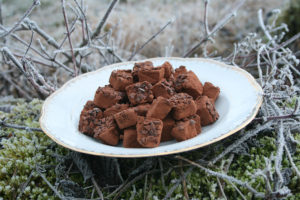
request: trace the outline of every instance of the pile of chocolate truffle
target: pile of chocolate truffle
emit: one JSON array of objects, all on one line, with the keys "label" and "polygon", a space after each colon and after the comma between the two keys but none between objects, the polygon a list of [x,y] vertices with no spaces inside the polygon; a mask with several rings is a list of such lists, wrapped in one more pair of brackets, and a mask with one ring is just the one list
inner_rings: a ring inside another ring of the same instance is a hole
[{"label": "pile of chocolate truffle", "polygon": [[81,112],[79,126],[79,131],[85,134],[100,140],[104,143],[110,145],[116,145],[123,139],[123,146],[127,148],[151,148],[159,146],[160,142],[172,140],[183,141],[194,137],[201,133],[201,127],[207,125],[211,124],[217,120],[219,115],[215,108],[215,102],[219,95],[221,89],[208,82],[203,85],[194,73],[181,66],[174,71],[172,66],[168,61],[159,67],[154,67],[152,62],[147,61],[134,64],[133,70],[116,70],[112,72],[109,81],[110,84],[103,87],[99,87],[96,92],[93,101],[88,101]]}]

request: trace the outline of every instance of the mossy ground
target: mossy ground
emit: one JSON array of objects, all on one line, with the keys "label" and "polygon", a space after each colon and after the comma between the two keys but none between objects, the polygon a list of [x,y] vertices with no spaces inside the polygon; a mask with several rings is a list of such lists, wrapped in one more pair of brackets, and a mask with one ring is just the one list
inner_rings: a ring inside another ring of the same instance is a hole
[{"label": "mossy ground", "polygon": [[[4,199],[16,199],[18,196],[22,199],[56,199],[53,192],[47,184],[36,171],[37,167],[44,168],[43,174],[52,185],[56,184],[58,175],[57,175],[54,167],[60,164],[54,155],[65,155],[70,151],[57,145],[42,132],[34,132],[1,127],[0,132],[1,139],[0,160],[0,196]],[[253,179],[253,174],[258,170],[263,170],[265,167],[265,159],[276,154],[276,132],[270,132],[261,134],[257,136],[255,145],[248,144],[248,149],[246,154],[234,154],[233,159],[227,172],[227,174],[240,180],[249,182],[257,191],[265,192],[265,180],[259,176]],[[198,168],[194,168],[186,177],[186,187],[190,198],[199,199],[223,199],[216,177],[209,176],[202,170]],[[11,113],[0,112],[0,117],[2,121],[5,117],[7,123],[23,125],[30,127],[40,127],[38,122],[42,101],[37,100],[27,103],[22,100],[18,100]],[[167,194],[163,187],[160,172],[148,175],[134,184],[136,190],[134,199],[161,199]],[[169,173],[165,175],[164,179],[167,192],[172,187],[181,176],[180,161],[171,156],[169,157],[162,157],[164,170],[165,174],[172,165],[173,170]],[[294,194],[287,199],[300,199],[300,182],[294,171],[286,177],[290,179],[287,186],[291,189]],[[146,159],[123,159],[121,162],[121,173],[126,177],[134,168],[127,166],[133,166],[143,162]],[[228,181],[220,180],[228,199],[243,199]],[[207,157],[207,149],[199,149],[194,151],[182,154],[180,155],[193,161],[203,158],[205,152]],[[79,187],[84,187],[90,185],[90,181],[85,182],[81,174],[76,173],[67,177],[72,181],[77,183]],[[228,163],[230,154],[210,168],[211,170],[222,172]],[[171,196],[172,199],[184,199],[183,187],[180,181],[180,183]],[[223,146],[218,144],[215,146],[206,147],[212,149],[207,158],[222,152],[226,145]],[[300,149],[298,145],[293,156],[295,163],[300,171]],[[237,186],[247,199],[253,199],[253,194],[243,187]],[[129,199],[133,192],[132,186],[120,196],[124,199]],[[282,169],[286,169],[291,167],[287,157],[285,155],[282,164]],[[191,165],[183,162],[183,171],[185,172]],[[90,198],[91,188],[84,191],[85,196]],[[103,191],[105,197],[112,191],[104,188]],[[293,136],[300,142],[300,133]],[[29,183],[24,187],[25,181]],[[147,178],[147,183],[145,188],[145,182]],[[20,194],[23,189],[21,197]]]}]

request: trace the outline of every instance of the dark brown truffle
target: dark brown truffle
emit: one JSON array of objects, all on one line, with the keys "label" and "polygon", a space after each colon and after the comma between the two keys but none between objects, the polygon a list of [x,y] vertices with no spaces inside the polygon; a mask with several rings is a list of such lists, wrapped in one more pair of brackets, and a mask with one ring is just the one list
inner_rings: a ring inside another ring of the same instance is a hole
[{"label": "dark brown truffle", "polygon": [[172,107],[172,103],[167,99],[163,97],[159,97],[153,101],[148,111],[146,116],[149,118],[164,119],[168,114],[171,111]]},{"label": "dark brown truffle", "polygon": [[147,147],[150,148],[159,146],[161,138],[161,136],[163,125],[162,121],[158,119],[149,118],[145,118],[141,116],[138,117],[137,126],[137,140],[143,147]]},{"label": "dark brown truffle", "polygon": [[152,90],[152,86],[149,82],[145,81],[144,82],[140,82],[127,86],[126,89],[127,94],[128,98],[132,105],[136,105],[145,103],[152,102],[152,101],[154,97],[151,88]]},{"label": "dark brown truffle", "polygon": [[135,63],[133,69],[132,73],[134,81],[135,82],[139,81],[138,76],[138,72],[141,70],[150,70],[154,68],[153,63],[150,61],[144,61],[146,62]]},{"label": "dark brown truffle", "polygon": [[174,70],[172,66],[169,62],[166,61],[166,62],[160,67],[164,69],[164,78],[169,79],[170,77],[174,72]]},{"label": "dark brown truffle", "polygon": [[160,96],[167,98],[169,98],[175,94],[176,93],[174,88],[173,87],[172,83],[166,80],[167,79],[162,79],[162,80],[155,84],[152,89],[153,93],[156,98]]},{"label": "dark brown truffle", "polygon": [[204,86],[203,87],[203,95],[206,96],[211,99],[213,104],[214,104],[219,95],[220,91],[220,88],[213,85],[213,84],[209,82],[205,82]]},{"label": "dark brown truffle", "polygon": [[139,70],[138,75],[139,81],[146,81],[152,84],[154,84],[158,82],[164,78],[164,74],[165,70],[162,68],[154,68],[152,69],[143,69]]},{"label": "dark brown truffle", "polygon": [[134,108],[134,109],[137,114],[137,115],[142,116],[146,116],[147,113],[150,107],[150,104],[143,104],[139,105],[135,107]]},{"label": "dark brown truffle", "polygon": [[112,107],[106,109],[103,113],[104,118],[105,117],[110,116],[122,111],[127,109],[129,106],[129,104],[118,104],[111,106]]},{"label": "dark brown truffle", "polygon": [[204,96],[197,98],[195,102],[196,102],[197,106],[197,113],[200,117],[201,121],[201,125],[203,126],[211,124],[216,121],[219,117],[219,115],[215,108],[214,104],[211,101],[207,96]]},{"label": "dark brown truffle", "polygon": [[167,116],[164,120],[163,118],[163,128],[161,138],[161,142],[169,141],[174,139],[172,135],[171,136],[171,132],[173,128],[175,125],[175,121],[171,116]]},{"label": "dark brown truffle", "polygon": [[177,122],[175,126],[172,130],[171,134],[176,140],[177,141],[182,141],[193,138],[193,137],[197,136],[197,133],[195,125],[197,123],[193,120],[192,119],[185,121],[181,121]]},{"label": "dark brown truffle", "polygon": [[118,91],[125,91],[125,87],[133,83],[133,77],[131,73],[131,70],[115,70],[113,71],[112,72],[109,81],[113,88]]},{"label": "dark brown truffle", "polygon": [[133,108],[129,108],[129,109],[121,111],[121,112],[114,114],[114,117],[116,121],[119,128],[122,129],[135,125],[137,121],[137,115]]},{"label": "dark brown truffle", "polygon": [[129,128],[124,130],[123,147],[128,148],[142,148],[142,146],[138,143],[137,138],[137,132],[135,128]]},{"label": "dark brown truffle", "polygon": [[186,74],[187,72],[187,70],[185,66],[180,66],[180,67],[175,69],[174,76],[174,78],[176,78],[180,75],[182,74]]},{"label": "dark brown truffle", "polygon": [[88,101],[85,105],[83,110],[81,111],[79,123],[79,131],[86,134],[86,135],[93,136],[94,133],[95,121],[101,119],[103,116],[101,109],[96,106],[93,102],[94,101]]},{"label": "dark brown truffle", "polygon": [[96,126],[95,131],[94,138],[101,140],[103,143],[114,146],[118,144],[119,140],[119,133],[117,129],[117,127],[112,116],[104,118],[103,118],[100,120],[98,122]]},{"label": "dark brown truffle", "polygon": [[170,102],[173,103],[172,115],[175,120],[179,120],[195,114],[197,110],[197,107],[192,97],[189,95],[185,93],[179,93],[170,98]]},{"label": "dark brown truffle", "polygon": [[195,99],[199,96],[201,96],[203,92],[203,88],[202,84],[196,75],[191,71],[186,72],[188,73],[178,75],[175,80],[174,86],[176,91],[178,92],[182,92],[186,93],[190,95]]},{"label": "dark brown truffle", "polygon": [[115,91],[112,87],[108,86],[104,86],[106,87],[99,87],[96,92],[94,98],[94,102],[98,107],[103,108],[108,108],[118,103],[123,99],[125,95],[123,92]]}]

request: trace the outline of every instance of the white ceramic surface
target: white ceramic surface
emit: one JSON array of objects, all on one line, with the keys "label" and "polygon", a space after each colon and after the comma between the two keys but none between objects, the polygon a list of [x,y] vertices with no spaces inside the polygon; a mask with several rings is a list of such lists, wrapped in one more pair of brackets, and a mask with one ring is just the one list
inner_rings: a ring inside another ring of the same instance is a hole
[{"label": "white ceramic surface", "polygon": [[202,132],[197,137],[181,142],[172,141],[161,143],[159,147],[153,148],[123,148],[121,145],[117,146],[109,146],[83,134],[78,131],[78,125],[80,113],[87,100],[92,100],[97,87],[107,85],[112,71],[116,69],[132,69],[134,62],[120,63],[104,67],[96,71],[84,74],[69,81],[64,86],[48,97],[44,103],[40,120],[41,127],[45,133],[57,143],[67,148],[80,152],[89,154],[113,157],[141,157],[165,155],[182,152],[202,147],[222,139],[231,135],[247,125],[255,116],[262,102],[262,89],[251,75],[245,71],[237,67],[227,65],[223,63],[207,59],[195,58],[155,58],[149,59],[156,66],[160,65],[167,60],[176,68],[182,65],[186,66],[188,70],[192,70],[199,78],[203,84],[208,81],[220,87],[221,92],[216,104],[216,108],[219,113],[220,117],[216,123],[202,128]]}]

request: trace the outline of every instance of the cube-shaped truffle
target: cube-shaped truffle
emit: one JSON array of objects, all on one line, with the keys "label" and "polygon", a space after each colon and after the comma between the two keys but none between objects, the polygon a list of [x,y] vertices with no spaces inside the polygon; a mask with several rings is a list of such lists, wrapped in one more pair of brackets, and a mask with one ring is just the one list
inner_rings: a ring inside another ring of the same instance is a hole
[{"label": "cube-shaped truffle", "polygon": [[138,82],[139,81],[138,76],[138,72],[141,70],[150,70],[154,68],[153,63],[150,61],[144,61],[146,62],[135,63],[133,69],[132,73],[134,82]]},{"label": "cube-shaped truffle", "polygon": [[112,116],[104,118],[102,118],[97,124],[95,130],[94,138],[97,139],[101,140],[103,143],[114,146],[118,144],[119,140],[119,133],[116,125]]},{"label": "cube-shaped truffle", "polygon": [[220,91],[220,88],[213,85],[213,84],[209,82],[205,82],[204,86],[203,87],[203,95],[206,96],[211,99],[213,104],[214,104],[219,95]]},{"label": "cube-shaped truffle", "polygon": [[129,106],[129,104],[116,104],[114,105],[109,108],[108,108],[103,112],[103,116],[105,117],[110,116],[122,111],[127,109]]},{"label": "cube-shaped truffle", "polygon": [[216,121],[219,117],[219,115],[215,108],[214,104],[211,101],[207,96],[204,96],[197,98],[195,102],[196,102],[197,106],[197,113],[200,117],[201,121],[201,125],[203,126],[211,124]]},{"label": "cube-shaped truffle", "polygon": [[91,136],[95,135],[94,134],[95,121],[101,119],[103,116],[101,109],[96,106],[93,102],[94,101],[88,101],[85,105],[82,111],[81,111],[79,123],[79,131],[87,135]]},{"label": "cube-shaped truffle", "polygon": [[114,115],[115,121],[116,121],[119,128],[122,129],[132,126],[136,125],[137,119],[137,115],[133,108],[129,108],[129,109],[124,110],[115,114]]},{"label": "cube-shaped truffle", "polygon": [[193,120],[195,121],[195,125],[197,132],[197,134],[200,134],[202,130],[201,127],[201,120],[199,115],[195,114],[196,115],[193,115],[187,118],[183,119],[185,121],[189,120]]},{"label": "cube-shaped truffle", "polygon": [[164,62],[162,66],[161,66],[164,70],[164,77],[165,79],[166,77],[167,81],[174,72],[174,70],[172,66],[169,62],[165,62],[165,64]]},{"label": "cube-shaped truffle", "polygon": [[149,82],[145,81],[144,82],[140,82],[127,86],[126,89],[127,95],[129,100],[132,105],[136,105],[146,103],[151,103],[154,97],[151,88],[152,90],[152,86]]},{"label": "cube-shaped truffle", "polygon": [[175,120],[179,120],[190,116],[195,114],[197,110],[197,107],[192,97],[189,95],[185,93],[179,93],[170,98],[171,103],[173,103],[172,115]]},{"label": "cube-shaped truffle", "polygon": [[171,136],[171,132],[173,128],[175,125],[175,121],[172,117],[168,115],[164,120],[163,118],[163,128],[161,138],[161,142],[169,141],[174,139],[172,135]]},{"label": "cube-shaped truffle", "polygon": [[159,97],[153,101],[148,111],[146,116],[149,118],[163,119],[168,115],[171,110],[173,106],[173,104],[167,99],[163,97]]},{"label": "cube-shaped truffle", "polygon": [[142,116],[146,116],[147,113],[150,107],[150,104],[143,104],[139,105],[135,107],[134,108],[134,109],[137,114],[137,115]]},{"label": "cube-shaped truffle", "polygon": [[118,91],[125,91],[125,87],[132,84],[133,82],[133,77],[131,73],[131,70],[116,70],[112,71],[109,81],[113,88]]},{"label": "cube-shaped truffle", "polygon": [[138,75],[139,81],[146,81],[152,84],[154,84],[158,82],[164,78],[164,72],[165,72],[164,68],[154,68],[152,69],[143,69],[139,70]]},{"label": "cube-shaped truffle", "polygon": [[203,92],[203,88],[202,84],[196,75],[191,71],[186,72],[188,73],[178,75],[175,80],[174,86],[176,91],[178,92],[182,92],[186,93],[190,95],[195,99],[199,96],[201,96]]},{"label": "cube-shaped truffle", "polygon": [[182,74],[186,74],[188,72],[185,66],[180,66],[180,67],[175,69],[174,76],[174,78],[178,78],[177,77]]},{"label": "cube-shaped truffle", "polygon": [[94,102],[98,107],[103,108],[108,108],[118,103],[123,99],[125,95],[123,92],[115,91],[112,87],[107,85],[108,86],[103,87],[99,87],[96,92],[94,98]]},{"label": "cube-shaped truffle", "polygon": [[161,138],[162,128],[163,130],[163,124],[161,120],[152,118],[147,118],[140,116],[139,115],[136,129],[137,127],[137,140],[143,147],[147,147],[150,148],[159,146]]},{"label": "cube-shaped truffle", "polygon": [[175,94],[176,93],[174,88],[171,82],[170,82],[165,79],[163,79],[157,83],[153,86],[152,91],[154,95],[156,98],[160,96],[167,98],[169,98]]},{"label": "cube-shaped truffle", "polygon": [[123,147],[128,148],[142,148],[142,146],[138,143],[137,138],[137,132],[135,128],[129,128],[124,130],[123,143]]},{"label": "cube-shaped truffle", "polygon": [[180,121],[176,123],[175,127],[173,128],[171,134],[178,142],[193,138],[193,137],[197,136],[197,131],[195,125],[196,122],[195,121],[191,119],[191,120],[184,121]]}]

